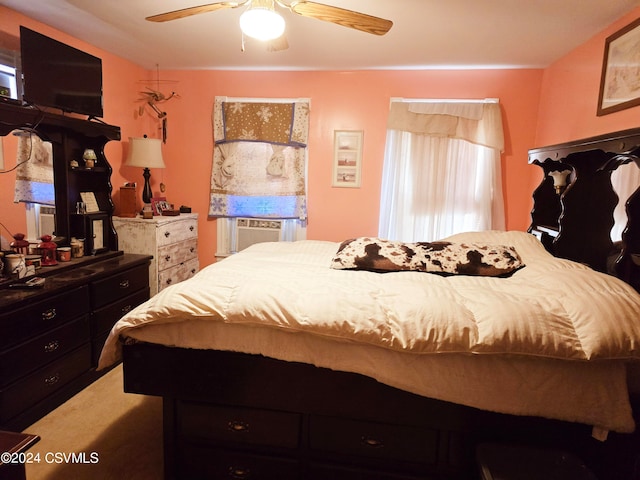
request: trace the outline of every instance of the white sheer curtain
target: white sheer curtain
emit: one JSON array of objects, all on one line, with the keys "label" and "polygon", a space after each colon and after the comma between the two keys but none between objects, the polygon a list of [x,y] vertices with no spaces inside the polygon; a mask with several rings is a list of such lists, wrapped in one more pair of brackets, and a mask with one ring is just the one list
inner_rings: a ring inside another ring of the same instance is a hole
[{"label": "white sheer curtain", "polygon": [[458,232],[505,228],[501,178],[500,153],[503,148],[503,137],[499,105],[495,102],[432,102],[426,103],[392,102],[388,125],[383,174],[379,228],[379,237],[401,241],[432,241]]}]

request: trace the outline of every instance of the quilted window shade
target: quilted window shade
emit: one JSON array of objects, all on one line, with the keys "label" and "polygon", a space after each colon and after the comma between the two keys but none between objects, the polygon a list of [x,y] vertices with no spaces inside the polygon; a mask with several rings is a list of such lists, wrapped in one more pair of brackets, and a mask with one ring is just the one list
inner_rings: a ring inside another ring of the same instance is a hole
[{"label": "quilted window shade", "polygon": [[212,163],[209,217],[237,217],[292,218],[306,219],[306,161],[310,104],[308,100],[281,100],[257,99],[253,100],[216,97],[213,112],[214,153]]},{"label": "quilted window shade", "polygon": [[18,139],[18,148],[14,202],[38,203],[46,205],[55,206],[55,196],[52,147],[51,142],[45,142],[36,135],[17,131]]}]

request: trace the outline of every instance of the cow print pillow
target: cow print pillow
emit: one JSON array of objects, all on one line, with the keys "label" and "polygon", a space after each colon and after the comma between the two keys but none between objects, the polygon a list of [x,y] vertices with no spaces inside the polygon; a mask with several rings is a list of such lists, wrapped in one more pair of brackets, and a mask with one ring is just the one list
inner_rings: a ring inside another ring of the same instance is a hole
[{"label": "cow print pillow", "polygon": [[505,276],[524,266],[520,257],[514,247],[510,246],[463,243],[454,243],[443,241],[408,243],[396,242],[369,237],[362,237],[343,241],[331,262],[332,269],[343,269],[364,270],[378,272],[401,271],[417,271],[444,274],[455,274],[481,276]]}]

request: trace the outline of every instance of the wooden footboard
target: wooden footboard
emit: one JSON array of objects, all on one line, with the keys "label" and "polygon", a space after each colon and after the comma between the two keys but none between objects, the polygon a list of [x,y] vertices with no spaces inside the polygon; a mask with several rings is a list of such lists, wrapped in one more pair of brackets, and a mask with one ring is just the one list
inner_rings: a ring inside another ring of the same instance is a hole
[{"label": "wooden footboard", "polygon": [[546,420],[495,414],[422,397],[387,386],[367,377],[253,355],[229,352],[182,349],[140,343],[124,347],[124,382],[126,392],[162,396],[164,401],[165,478],[294,479],[476,479],[474,460],[475,444],[488,441],[538,445],[572,452],[587,461],[600,479],[633,478],[637,437],[618,435],[604,443],[591,439],[589,426]]}]

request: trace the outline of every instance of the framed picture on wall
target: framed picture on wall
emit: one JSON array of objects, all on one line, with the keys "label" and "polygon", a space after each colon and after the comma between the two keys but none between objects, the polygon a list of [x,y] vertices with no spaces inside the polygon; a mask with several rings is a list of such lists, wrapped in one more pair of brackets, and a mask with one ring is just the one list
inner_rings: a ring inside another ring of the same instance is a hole
[{"label": "framed picture on wall", "polygon": [[632,107],[640,104],[640,18],[607,38],[605,44],[597,115],[600,116]]},{"label": "framed picture on wall", "polygon": [[336,130],[334,133],[334,153],[333,176],[332,186],[337,187],[361,187],[361,182],[363,131],[352,131]]}]

